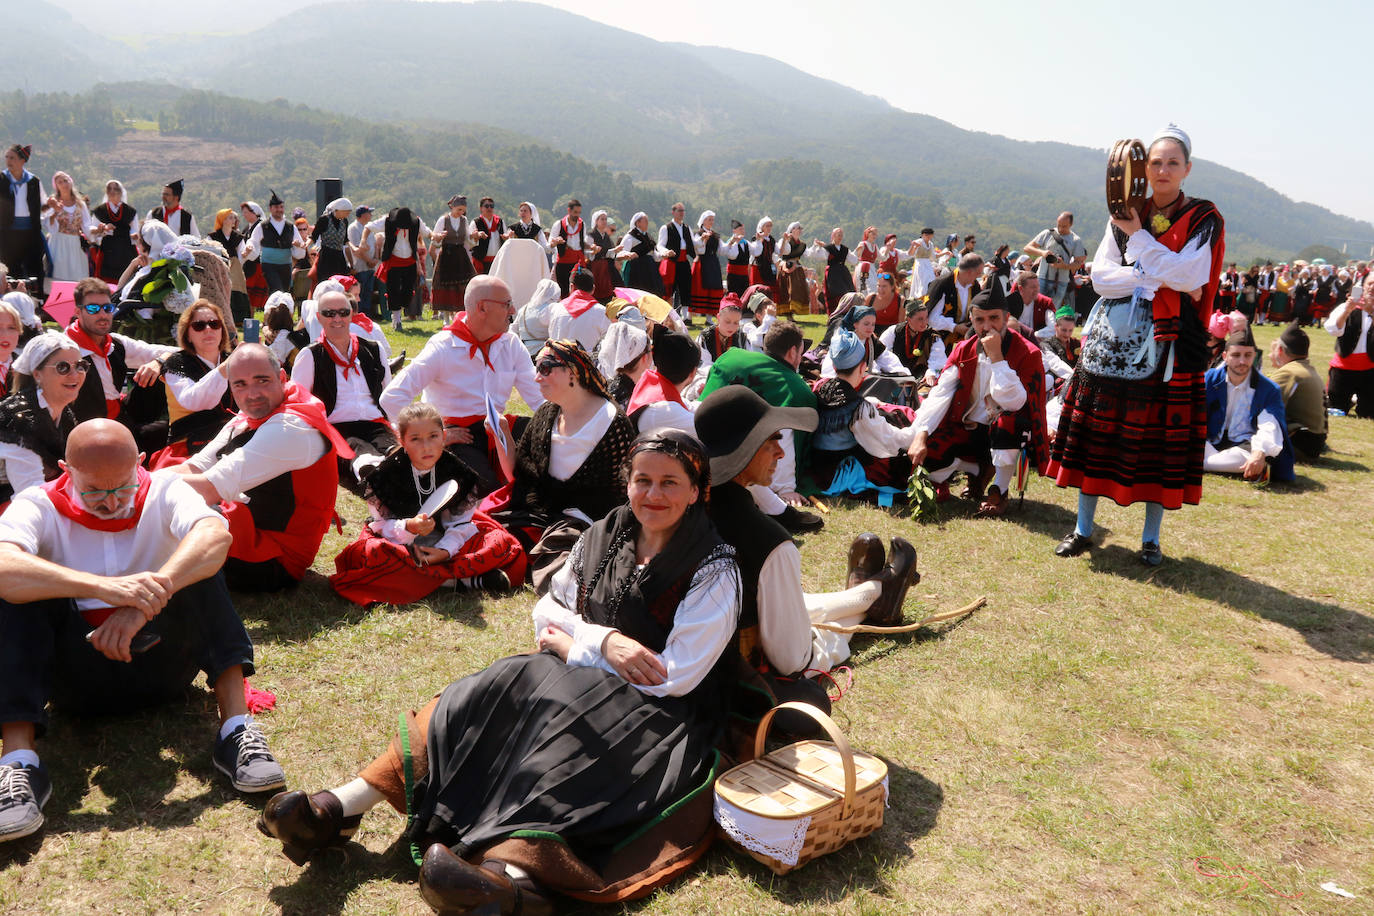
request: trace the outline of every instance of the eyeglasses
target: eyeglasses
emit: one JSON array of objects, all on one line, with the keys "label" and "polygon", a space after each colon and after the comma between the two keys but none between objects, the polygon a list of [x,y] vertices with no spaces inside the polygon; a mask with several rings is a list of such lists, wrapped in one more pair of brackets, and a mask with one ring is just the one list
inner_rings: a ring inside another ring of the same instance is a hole
[{"label": "eyeglasses", "polygon": [[539,361],[535,368],[536,375],[549,375],[555,370],[561,368],[568,368],[567,364],[553,358],[546,358]]},{"label": "eyeglasses", "polygon": [[478,300],[482,303],[492,303],[500,305],[509,310],[513,305],[513,299],[488,299],[490,298]]},{"label": "eyeglasses", "polygon": [[94,505],[109,497],[116,497],[120,494],[129,491],[139,489],[139,484],[136,483],[108,489],[97,489],[78,491],[83,501],[89,505]]},{"label": "eyeglasses", "polygon": [[78,361],[74,363],[64,362],[51,364],[42,368],[49,369],[64,377],[69,375],[73,372],[84,375],[89,371],[90,367],[85,361]]},{"label": "eyeglasses", "polygon": [[322,318],[333,318],[346,317],[352,314],[351,309],[325,309],[317,311],[318,316]]},{"label": "eyeglasses", "polygon": [[111,314],[117,311],[117,307],[114,303],[94,304],[85,304],[83,308],[88,315],[95,315],[104,312]]},{"label": "eyeglasses", "polygon": [[204,331],[208,329],[218,330],[222,330],[222,322],[218,319],[207,319],[205,320],[194,320],[189,323],[190,329],[197,332]]},{"label": "eyeglasses", "polygon": [[489,210],[494,209],[494,204],[481,204],[480,207],[482,209]]}]

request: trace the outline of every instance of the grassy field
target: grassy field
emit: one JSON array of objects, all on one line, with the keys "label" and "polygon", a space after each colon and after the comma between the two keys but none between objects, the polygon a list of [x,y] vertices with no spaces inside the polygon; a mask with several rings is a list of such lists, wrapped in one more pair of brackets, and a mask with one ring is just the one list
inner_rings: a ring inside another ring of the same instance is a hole
[{"label": "grassy field", "polygon": [[[1258,489],[1234,479],[1208,478],[1203,505],[1167,514],[1162,535],[1167,564],[1151,572],[1135,561],[1142,511],[1103,505],[1097,548],[1080,559],[1058,560],[1051,549],[1072,524],[1076,494],[1033,480],[1023,508],[1001,521],[976,521],[967,506],[954,506],[938,526],[859,504],[841,504],[803,548],[805,587],[824,591],[840,584],[848,540],[864,529],[917,542],[923,579],[907,600],[908,618],[987,595],[988,607],[955,626],[893,639],[855,638],[854,687],[836,706],[836,718],[856,746],[884,757],[891,769],[891,804],[881,831],[784,879],[719,844],[687,879],[626,910],[638,913],[1368,913],[1374,896],[1374,627],[1369,522],[1374,515],[1374,423],[1334,418],[1328,460],[1301,469],[1296,486]],[[383,806],[366,817],[355,843],[300,870],[252,827],[262,802],[237,796],[212,769],[213,698],[199,686],[180,704],[126,718],[86,721],[58,718],[41,750],[56,782],[44,837],[0,848],[0,913],[425,913],[405,851],[393,845],[404,820]],[[399,709],[416,707],[449,681],[530,644],[529,593],[496,601],[444,594],[417,606],[358,609],[332,596],[324,580],[344,539],[331,533],[308,581],[286,597],[238,602],[258,647],[258,686],[277,692],[280,704],[261,720],[293,787],[313,789],[341,783],[382,747]],[[365,513],[351,498],[340,506],[352,538]],[[397,336],[414,355],[434,322]],[[1331,338],[1314,336],[1314,364],[1325,365]],[[1359,896],[1347,901],[1318,888],[1329,880]],[[1194,862],[1200,856],[1207,870],[1244,876],[1204,878]],[[1257,329],[1266,347],[1277,331]]]}]

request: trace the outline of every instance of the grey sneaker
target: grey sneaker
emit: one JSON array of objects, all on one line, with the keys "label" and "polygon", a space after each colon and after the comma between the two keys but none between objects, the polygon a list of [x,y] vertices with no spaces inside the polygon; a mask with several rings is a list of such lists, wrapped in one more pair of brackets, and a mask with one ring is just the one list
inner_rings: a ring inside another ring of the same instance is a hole
[{"label": "grey sneaker", "polygon": [[269,750],[263,733],[255,722],[250,722],[245,726],[241,726],[226,737],[217,739],[213,755],[215,767],[227,776],[236,790],[247,793],[256,793],[283,789],[286,783],[283,771]]},{"label": "grey sneaker", "polygon": [[42,809],[48,801],[52,792],[50,779],[45,768],[41,764],[37,767],[0,765],[0,842],[15,840],[31,835],[45,823]]}]

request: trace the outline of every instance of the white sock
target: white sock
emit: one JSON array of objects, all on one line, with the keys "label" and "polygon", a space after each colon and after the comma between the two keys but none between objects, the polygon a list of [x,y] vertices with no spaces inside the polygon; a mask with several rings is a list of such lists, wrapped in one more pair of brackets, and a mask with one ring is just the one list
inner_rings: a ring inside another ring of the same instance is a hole
[{"label": "white sock", "polygon": [[870,580],[839,592],[815,593],[804,593],[803,597],[810,620],[814,623],[822,622],[839,623],[843,625],[851,625],[861,619],[873,603],[882,593],[881,583]]},{"label": "white sock", "polygon": [[328,791],[337,797],[341,803],[343,816],[348,817],[362,814],[385,799],[384,796],[359,776],[345,785]]},{"label": "white sock", "polygon": [[241,725],[246,726],[251,720],[251,715],[237,715],[232,716],[225,720],[221,726],[219,734],[221,739],[226,738],[236,730]]},{"label": "white sock", "polygon": [[36,751],[29,749],[18,749],[0,756],[0,766],[22,767],[20,766],[38,767],[40,762]]},{"label": "white sock", "polygon": [[1005,496],[1009,493],[1009,487],[1015,470],[1014,466],[1002,465],[996,465],[993,485],[997,486],[1002,495]]}]

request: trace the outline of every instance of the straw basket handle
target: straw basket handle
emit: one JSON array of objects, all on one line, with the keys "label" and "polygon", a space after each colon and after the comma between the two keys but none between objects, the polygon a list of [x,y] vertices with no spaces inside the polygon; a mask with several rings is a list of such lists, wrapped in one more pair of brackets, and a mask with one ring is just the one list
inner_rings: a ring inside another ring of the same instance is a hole
[{"label": "straw basket handle", "polygon": [[784,702],[770,709],[760,721],[756,733],[754,752],[756,758],[763,757],[768,729],[776,713],[783,710],[799,712],[810,717],[821,726],[839,751],[843,766],[845,787],[841,813],[841,820],[848,819],[854,807],[857,778],[852,749],[848,741],[830,717],[812,705],[799,702]]}]

